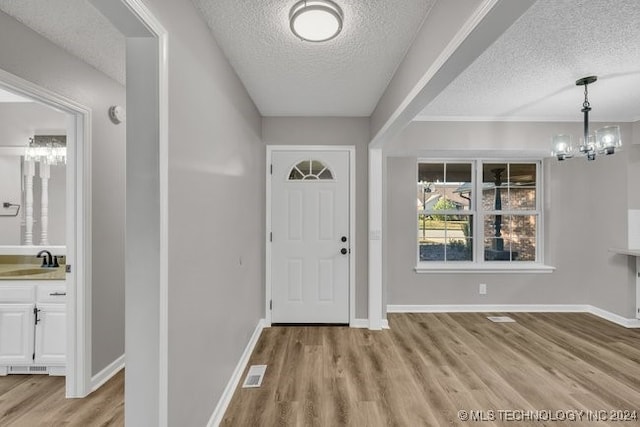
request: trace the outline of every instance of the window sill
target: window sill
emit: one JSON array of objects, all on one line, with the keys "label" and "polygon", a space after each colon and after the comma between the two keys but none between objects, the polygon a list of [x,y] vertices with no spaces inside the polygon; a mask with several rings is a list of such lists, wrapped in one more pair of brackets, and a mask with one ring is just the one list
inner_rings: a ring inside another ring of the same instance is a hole
[{"label": "window sill", "polygon": [[415,272],[420,274],[441,273],[501,273],[516,274],[539,273],[552,273],[555,269],[555,267],[538,263],[529,262],[525,263],[510,263],[509,265],[503,264],[494,265],[494,263],[488,264],[464,263],[420,263],[414,268]]}]

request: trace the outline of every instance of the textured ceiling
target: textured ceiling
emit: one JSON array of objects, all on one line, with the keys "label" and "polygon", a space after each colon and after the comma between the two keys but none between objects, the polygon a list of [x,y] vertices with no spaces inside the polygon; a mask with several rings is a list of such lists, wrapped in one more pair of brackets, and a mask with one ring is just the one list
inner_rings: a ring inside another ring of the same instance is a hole
[{"label": "textured ceiling", "polygon": [[418,119],[435,120],[489,120],[493,119],[514,120],[567,121],[582,120],[581,107],[584,97],[582,88],[575,86],[575,80],[588,75],[598,75],[598,81],[589,86],[589,99],[593,109],[590,117],[596,121],[634,121],[640,119],[640,0],[539,0],[511,27],[430,104],[419,114]]},{"label": "textured ceiling", "polygon": [[227,0],[192,0],[205,17],[213,34],[250,94],[262,114],[266,116],[369,116],[372,112],[435,0],[336,0],[344,13],[344,25],[341,34],[334,39],[323,43],[302,42],[290,32],[288,18],[289,10],[298,0],[271,0],[249,1]]},{"label": "textured ceiling", "polygon": [[13,103],[18,102],[22,103],[27,102],[33,102],[33,100],[21,96],[5,90],[0,87],[0,103]]},{"label": "textured ceiling", "polygon": [[86,0],[0,0],[0,10],[13,17],[32,29],[122,84],[125,82],[125,40],[123,35],[96,9]]}]

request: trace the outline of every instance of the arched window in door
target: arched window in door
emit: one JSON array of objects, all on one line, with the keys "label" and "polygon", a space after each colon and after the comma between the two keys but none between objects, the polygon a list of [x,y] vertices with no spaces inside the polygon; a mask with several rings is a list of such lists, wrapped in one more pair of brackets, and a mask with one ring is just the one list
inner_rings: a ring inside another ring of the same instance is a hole
[{"label": "arched window in door", "polygon": [[293,166],[289,173],[288,178],[289,181],[311,180],[333,180],[334,178],[333,174],[329,167],[319,160],[304,160]]}]

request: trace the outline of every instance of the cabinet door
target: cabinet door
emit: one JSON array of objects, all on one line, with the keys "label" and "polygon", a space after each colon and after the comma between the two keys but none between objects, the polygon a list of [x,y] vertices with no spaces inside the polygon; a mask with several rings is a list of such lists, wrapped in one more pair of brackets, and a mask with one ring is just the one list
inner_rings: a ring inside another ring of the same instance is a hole
[{"label": "cabinet door", "polygon": [[33,312],[34,304],[0,304],[0,365],[17,365],[32,364],[34,337],[34,316]]},{"label": "cabinet door", "polygon": [[38,314],[38,320],[35,330],[35,363],[39,365],[57,365],[64,364],[66,360],[66,308],[65,304],[43,304],[37,304]]}]

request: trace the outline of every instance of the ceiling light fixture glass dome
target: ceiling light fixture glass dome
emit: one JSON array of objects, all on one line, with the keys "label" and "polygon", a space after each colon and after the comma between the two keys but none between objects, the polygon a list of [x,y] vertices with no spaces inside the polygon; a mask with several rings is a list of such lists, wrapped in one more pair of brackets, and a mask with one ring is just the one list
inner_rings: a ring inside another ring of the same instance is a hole
[{"label": "ceiling light fixture glass dome", "polygon": [[340,33],[343,23],[343,13],[339,6],[330,0],[302,0],[295,4],[291,9],[289,18],[291,31],[301,40],[313,42],[322,42],[330,40],[334,38]]}]

